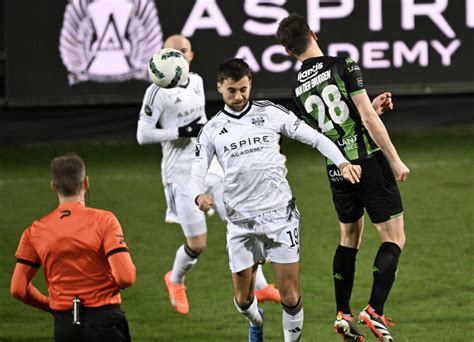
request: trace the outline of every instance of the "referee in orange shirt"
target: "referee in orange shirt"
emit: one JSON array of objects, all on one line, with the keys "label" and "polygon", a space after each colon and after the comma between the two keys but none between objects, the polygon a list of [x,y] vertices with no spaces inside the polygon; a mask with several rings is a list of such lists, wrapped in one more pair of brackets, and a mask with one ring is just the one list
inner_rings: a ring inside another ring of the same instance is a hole
[{"label": "referee in orange shirt", "polygon": [[[54,333],[55,341],[131,341],[127,320],[120,306],[121,300],[120,289],[129,287],[135,282],[136,270],[127,247],[120,224],[114,214],[108,211],[85,207],[84,195],[89,186],[89,181],[85,174],[85,166],[80,157],[74,154],[68,154],[56,158],[51,162],[52,190],[58,194],[59,207],[47,215],[36,221],[22,234],[16,254],[17,261],[11,283],[11,292],[14,297],[29,305],[51,313],[54,317]],[[31,282],[42,264],[49,296],[43,295]]]}]

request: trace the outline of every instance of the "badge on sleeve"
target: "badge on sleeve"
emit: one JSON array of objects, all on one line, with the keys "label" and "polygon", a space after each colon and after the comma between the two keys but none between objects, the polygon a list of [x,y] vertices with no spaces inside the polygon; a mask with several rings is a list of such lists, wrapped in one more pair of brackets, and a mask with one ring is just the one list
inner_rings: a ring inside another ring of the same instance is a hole
[{"label": "badge on sleeve", "polygon": [[149,116],[151,116],[153,111],[152,112],[152,108],[148,105],[145,105],[144,110],[145,114]]}]

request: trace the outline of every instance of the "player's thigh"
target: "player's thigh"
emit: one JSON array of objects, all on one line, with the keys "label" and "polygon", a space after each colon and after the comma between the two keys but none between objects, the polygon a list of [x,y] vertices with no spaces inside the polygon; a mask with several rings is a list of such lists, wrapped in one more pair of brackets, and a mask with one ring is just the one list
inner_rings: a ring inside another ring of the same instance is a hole
[{"label": "player's thigh", "polygon": [[362,238],[364,227],[364,215],[358,220],[351,223],[345,223],[339,222],[340,226],[340,233],[341,237],[340,241],[340,245],[345,247],[354,248],[359,248]]},{"label": "player's thigh", "polygon": [[248,227],[255,227],[255,221],[251,220],[236,222],[227,221],[227,233],[226,237],[227,241],[227,249],[230,269],[232,273],[237,273],[261,263],[265,263],[266,256],[263,242],[253,229]]},{"label": "player's thigh", "polygon": [[398,216],[393,218],[385,222],[375,224],[377,230],[379,234],[380,238],[382,242],[391,242],[396,243],[402,250],[406,242],[406,238],[404,228],[404,219],[402,214]]},{"label": "player's thigh", "polygon": [[[364,214],[364,208],[359,194],[360,190],[359,184],[352,184],[341,176],[339,176],[340,172],[337,166],[333,165],[328,165],[327,168],[328,177],[332,194],[332,199],[338,218],[340,222],[349,224],[358,221]],[[361,176],[365,178],[365,175]]]},{"label": "player's thigh", "polygon": [[370,158],[365,161],[363,168],[363,176],[361,182],[361,196],[363,203],[372,222],[375,224],[386,222],[395,217],[400,216],[403,212],[403,206],[398,186],[390,166],[383,153],[377,152]]},{"label": "player's thigh", "polygon": [[246,306],[250,304],[250,300],[252,299],[255,280],[255,273],[257,268],[257,264],[252,266],[238,272],[232,274],[232,279],[234,291],[234,295],[238,304],[241,306]]}]

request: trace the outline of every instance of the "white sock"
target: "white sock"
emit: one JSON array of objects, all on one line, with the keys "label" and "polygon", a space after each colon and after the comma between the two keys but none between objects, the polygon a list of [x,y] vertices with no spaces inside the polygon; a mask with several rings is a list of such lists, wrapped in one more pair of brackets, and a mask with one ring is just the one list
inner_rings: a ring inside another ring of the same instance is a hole
[{"label": "white sock", "polygon": [[303,327],[304,316],[304,312],[301,300],[301,298],[298,304],[295,308],[289,308],[283,305],[284,311],[283,309],[282,322],[284,334],[284,342],[296,341],[300,341]]},{"label": "white sock", "polygon": [[261,290],[268,286],[268,283],[263,273],[262,266],[263,265],[258,265],[258,267],[256,271],[255,288],[257,290]]},{"label": "white sock", "polygon": [[199,254],[193,251],[188,247],[182,244],[177,250],[172,270],[170,279],[172,283],[182,284],[184,281],[185,274],[190,271],[197,262],[197,258]]},{"label": "white sock", "polygon": [[263,319],[258,310],[258,304],[256,298],[254,297],[252,302],[248,308],[244,310],[241,308],[234,297],[234,303],[237,309],[241,314],[247,318],[252,326],[261,326],[263,323]]}]

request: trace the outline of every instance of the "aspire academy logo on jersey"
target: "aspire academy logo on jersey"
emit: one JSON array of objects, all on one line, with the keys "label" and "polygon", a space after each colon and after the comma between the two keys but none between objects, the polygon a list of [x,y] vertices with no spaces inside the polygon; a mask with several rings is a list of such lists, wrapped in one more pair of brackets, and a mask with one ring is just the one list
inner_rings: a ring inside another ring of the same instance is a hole
[{"label": "aspire academy logo on jersey", "polygon": [[70,85],[80,82],[88,81],[103,82],[119,82],[133,79],[148,80],[147,71],[147,62],[154,52],[162,47],[163,41],[163,36],[154,0],[70,0],[66,7],[60,37],[59,51],[63,62],[69,73],[68,78]]}]

